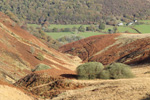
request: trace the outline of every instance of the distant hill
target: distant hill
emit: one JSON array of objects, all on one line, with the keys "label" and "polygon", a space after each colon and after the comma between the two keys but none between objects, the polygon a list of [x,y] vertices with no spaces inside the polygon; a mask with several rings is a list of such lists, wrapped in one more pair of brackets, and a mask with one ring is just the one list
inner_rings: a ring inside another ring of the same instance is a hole
[{"label": "distant hill", "polygon": [[103,63],[105,65],[110,64],[114,62],[119,62],[129,64],[135,64],[148,62],[148,60],[150,57],[150,35],[148,34],[107,34],[109,35],[104,35],[94,36],[84,39],[68,44],[65,45],[60,48],[60,51],[64,52],[62,53],[67,53],[78,56],[85,62],[95,61]]},{"label": "distant hill", "polygon": [[[11,12],[18,17],[21,21],[25,21],[25,20],[29,23],[37,23],[41,24],[47,22],[51,24],[53,23],[58,24],[56,23],[63,24],[75,24],[79,23],[81,24],[96,23],[102,21],[109,23],[113,23],[117,20],[121,20],[126,21],[136,18],[137,19],[149,19],[150,11],[150,4],[148,0],[43,0],[12,0],[4,0],[0,1],[0,11],[7,12]],[[17,18],[14,19],[17,20]]]}]

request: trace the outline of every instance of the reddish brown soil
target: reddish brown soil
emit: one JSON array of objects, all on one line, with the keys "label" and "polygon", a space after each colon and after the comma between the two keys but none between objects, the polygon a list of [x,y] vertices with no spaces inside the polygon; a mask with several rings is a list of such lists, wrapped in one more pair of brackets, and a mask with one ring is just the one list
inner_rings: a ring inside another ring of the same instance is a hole
[{"label": "reddish brown soil", "polygon": [[115,41],[115,39],[114,38],[120,35],[118,34],[114,34],[116,35],[99,35],[90,37],[85,39],[79,40],[79,41],[68,44],[61,47],[60,50],[61,51],[64,53],[71,53],[69,54],[80,56],[78,57],[83,58],[81,59],[86,62],[91,58],[89,57],[96,53],[102,50],[108,46],[114,43]]},{"label": "reddish brown soil", "polygon": [[[146,59],[150,58],[150,36],[148,36],[145,38],[138,39],[130,43],[126,43],[130,40],[124,40],[124,42],[120,42],[117,44],[114,43],[121,40],[117,39],[114,38],[119,36],[119,34],[112,34],[110,35],[102,35],[90,37],[82,40],[65,45],[60,48],[60,52],[61,51],[64,53],[70,53],[70,54],[79,56],[84,62],[93,61],[95,61],[103,63],[105,65],[109,64],[113,62],[120,62],[128,64],[133,64],[145,61]],[[137,35],[135,34],[134,34],[135,36]],[[125,38],[128,39],[128,38],[129,37]],[[109,45],[109,49],[108,47]],[[134,37],[133,38],[134,40]],[[132,41],[132,38],[131,39]]]},{"label": "reddish brown soil", "polygon": [[[46,71],[40,71],[36,73],[46,73],[53,76],[59,76],[65,74],[73,74],[76,72],[71,71],[64,66],[66,65],[75,66],[75,64],[73,62],[71,65],[70,60],[71,59],[67,56],[51,48],[49,48],[43,43],[35,37],[26,31],[22,29],[14,22],[8,17],[2,13],[0,11],[0,55],[1,57],[0,62],[3,64],[0,64],[0,75],[2,70],[2,74],[9,75],[11,79],[12,78],[16,80],[17,80],[25,76],[30,73],[31,73],[31,69],[34,69],[36,65],[42,63],[50,66],[53,69]],[[36,57],[38,53],[40,53],[49,58],[46,58],[42,61],[38,60]],[[35,48],[35,53],[31,55],[30,48],[33,47]],[[56,66],[59,70],[55,69]],[[0,76],[0,78],[0,80],[2,76]],[[69,62],[68,60],[69,58]]]}]

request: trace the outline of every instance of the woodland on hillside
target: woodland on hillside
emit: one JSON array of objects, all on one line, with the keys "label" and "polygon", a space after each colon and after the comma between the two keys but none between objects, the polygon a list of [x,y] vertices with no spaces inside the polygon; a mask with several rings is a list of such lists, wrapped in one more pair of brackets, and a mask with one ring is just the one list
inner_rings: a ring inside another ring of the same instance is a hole
[{"label": "woodland on hillside", "polygon": [[[120,22],[128,23],[134,20],[135,19],[150,19],[149,14],[150,16],[150,9],[149,11],[150,5],[149,1],[137,0],[132,1],[128,0],[12,0],[1,0],[0,3],[0,11],[4,12],[7,15],[14,21],[18,23],[23,29],[27,30],[32,34],[40,39],[50,47],[57,49],[62,45],[58,41],[53,39],[44,32],[75,32],[76,30],[80,32],[89,31],[93,31],[102,32],[100,31],[106,28],[100,28],[101,25],[108,25],[115,26]],[[83,24],[89,24],[90,26],[85,28],[83,31],[76,27],[70,28],[58,29],[58,27],[54,27],[53,29],[49,29],[49,27],[53,24],[73,24]],[[41,27],[28,27],[28,24],[37,24]],[[108,33],[113,33],[112,29],[108,29]],[[73,41],[73,38],[69,39]]]},{"label": "woodland on hillside", "polygon": [[114,24],[116,20],[120,20],[125,21],[133,20],[134,18],[141,19],[148,19],[150,14],[148,9],[150,8],[150,4],[149,1],[137,0],[132,1],[128,0],[12,0],[1,0],[0,3],[0,11],[5,12],[11,12],[18,17],[21,21],[25,21],[29,23],[42,24],[42,23],[59,24],[85,24],[96,23],[102,21],[106,22],[108,24]]}]

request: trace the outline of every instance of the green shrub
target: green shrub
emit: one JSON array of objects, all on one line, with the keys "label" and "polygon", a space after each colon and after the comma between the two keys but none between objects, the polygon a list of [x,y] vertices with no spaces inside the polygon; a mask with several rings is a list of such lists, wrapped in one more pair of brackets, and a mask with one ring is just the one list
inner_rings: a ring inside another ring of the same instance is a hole
[{"label": "green shrub", "polygon": [[[110,78],[113,79],[117,79],[126,78],[130,78],[134,77],[133,73],[131,71],[130,66],[129,66],[125,64],[119,63],[113,63],[109,65],[106,69],[108,71],[109,71]],[[108,75],[108,72],[107,73]],[[102,79],[102,76],[101,77]]]},{"label": "green shrub", "polygon": [[104,70],[99,74],[98,78],[103,79],[110,79],[110,74],[109,70]]},{"label": "green shrub", "polygon": [[44,61],[44,57],[42,53],[37,53],[39,54],[35,57],[38,59],[42,61],[43,59]]},{"label": "green shrub", "polygon": [[38,71],[42,70],[51,69],[51,67],[47,65],[43,64],[40,64],[36,66],[35,69],[31,70],[34,72],[34,71]]},{"label": "green shrub", "polygon": [[88,62],[90,63],[86,63],[78,66],[76,70],[78,75],[78,79],[93,79],[97,78],[100,73],[100,71],[101,73],[104,68],[103,64],[102,64],[98,62]]}]

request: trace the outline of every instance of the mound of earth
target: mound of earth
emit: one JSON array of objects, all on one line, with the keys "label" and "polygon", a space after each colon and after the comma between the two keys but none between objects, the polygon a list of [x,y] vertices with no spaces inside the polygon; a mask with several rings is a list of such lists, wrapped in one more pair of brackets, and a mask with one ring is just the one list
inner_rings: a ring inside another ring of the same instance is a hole
[{"label": "mound of earth", "polygon": [[148,34],[129,34],[124,33],[120,34],[114,34],[102,35],[94,36],[84,39],[68,44],[65,45],[60,48],[60,51],[64,53],[68,53],[74,55],[74,56],[78,56],[85,62],[95,61],[103,63],[105,65],[109,64],[113,62],[119,62],[129,64],[142,63],[147,61],[150,57],[150,35]]},{"label": "mound of earth", "polygon": [[[55,73],[56,73],[60,73],[56,75],[65,74],[71,74],[75,72],[71,70],[73,70],[80,64],[81,60],[77,57],[75,57],[63,54],[51,48],[49,48],[43,43],[35,37],[26,31],[22,29],[6,15],[0,12],[0,80],[4,80],[13,83],[20,79],[28,74],[30,74],[32,69],[35,69],[36,65],[40,64],[41,63],[45,64],[51,67],[53,69],[51,69],[46,73],[55,75]],[[43,54],[44,58],[42,61],[36,58],[36,57],[39,53]],[[50,73],[50,72],[54,72],[52,71],[57,71],[54,73]],[[42,73],[45,71],[41,70],[43,71],[38,73]]]},{"label": "mound of earth", "polygon": [[21,79],[14,84],[16,86],[24,89],[28,91],[29,92],[30,92],[34,95],[36,95],[40,97],[45,99],[46,98],[50,99],[51,98],[55,97],[61,93],[66,91],[67,90],[73,90],[78,88],[82,88],[84,86],[83,84],[75,83],[71,82],[71,80],[66,80],[65,78],[59,77],[54,77],[48,76],[44,74],[40,74],[35,73],[28,75],[25,77]]}]

